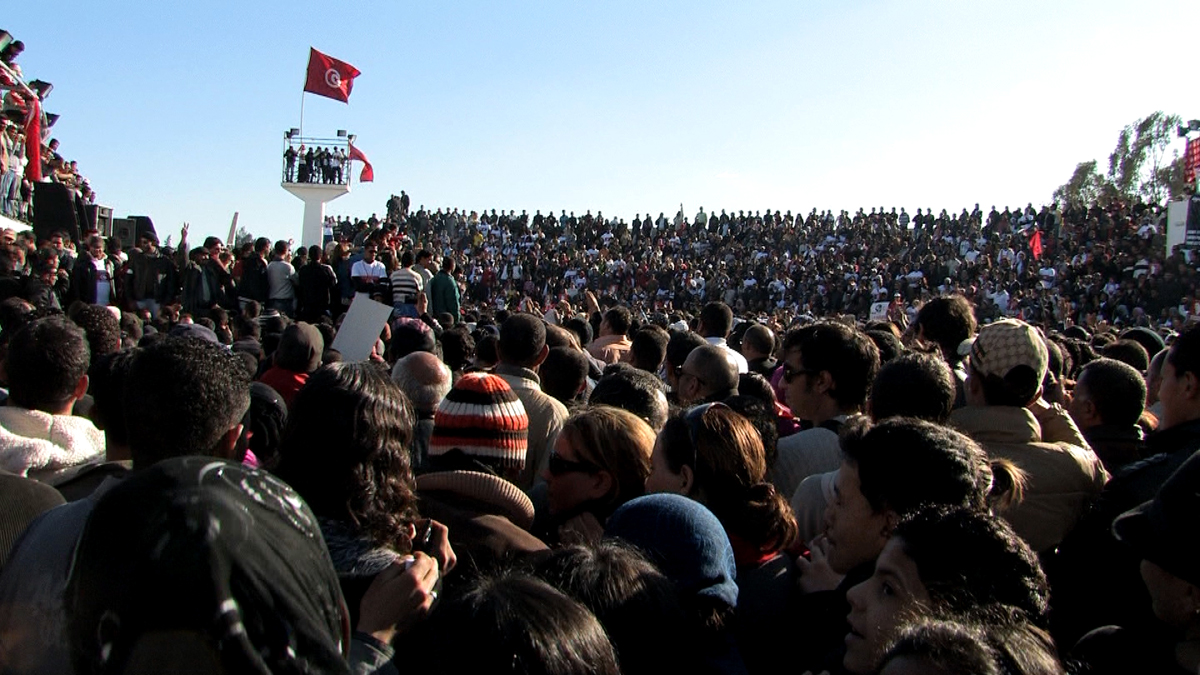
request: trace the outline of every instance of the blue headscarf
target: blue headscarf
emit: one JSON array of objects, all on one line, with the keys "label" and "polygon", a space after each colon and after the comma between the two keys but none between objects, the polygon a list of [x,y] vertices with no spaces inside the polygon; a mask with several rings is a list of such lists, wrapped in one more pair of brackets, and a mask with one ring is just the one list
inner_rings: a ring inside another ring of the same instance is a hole
[{"label": "blue headscarf", "polygon": [[660,493],[635,498],[618,508],[606,522],[605,536],[622,539],[644,551],[682,591],[721,600],[731,608],[736,607],[738,592],[734,553],[726,532],[717,518],[702,504],[678,494]]}]

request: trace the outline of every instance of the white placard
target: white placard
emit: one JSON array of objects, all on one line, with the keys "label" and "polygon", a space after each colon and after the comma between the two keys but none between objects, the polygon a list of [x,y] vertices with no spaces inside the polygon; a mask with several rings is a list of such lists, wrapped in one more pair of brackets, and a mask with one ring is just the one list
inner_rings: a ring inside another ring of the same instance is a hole
[{"label": "white placard", "polygon": [[1170,256],[1174,247],[1186,242],[1186,223],[1189,203],[1186,199],[1168,203],[1168,209],[1166,235],[1166,255]]},{"label": "white placard", "polygon": [[345,362],[356,362],[368,360],[384,326],[393,312],[393,308],[366,297],[356,296],[353,301],[341,326],[336,335],[331,348],[339,352]]},{"label": "white placard", "polygon": [[874,321],[877,320],[886,320],[888,311],[889,303],[885,301],[872,303],[870,310],[870,320]]}]

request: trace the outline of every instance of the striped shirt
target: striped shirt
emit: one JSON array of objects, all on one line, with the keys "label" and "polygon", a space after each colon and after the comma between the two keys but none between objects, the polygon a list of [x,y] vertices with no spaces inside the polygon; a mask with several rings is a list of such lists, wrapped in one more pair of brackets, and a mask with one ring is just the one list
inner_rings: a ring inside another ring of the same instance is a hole
[{"label": "striped shirt", "polygon": [[392,289],[393,305],[412,304],[416,303],[417,297],[422,290],[424,285],[421,276],[410,267],[399,268],[391,274],[390,279]]}]

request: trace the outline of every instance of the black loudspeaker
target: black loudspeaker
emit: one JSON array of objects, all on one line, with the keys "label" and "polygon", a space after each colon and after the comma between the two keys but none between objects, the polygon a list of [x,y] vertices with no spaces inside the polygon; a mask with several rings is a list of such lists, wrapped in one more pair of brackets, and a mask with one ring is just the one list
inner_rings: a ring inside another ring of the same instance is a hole
[{"label": "black loudspeaker", "polygon": [[112,220],[112,228],[110,237],[121,242],[123,250],[129,250],[136,246],[137,240],[137,222],[132,218],[117,218]]},{"label": "black loudspeaker", "polygon": [[94,204],[85,204],[85,210],[87,217],[87,229],[94,229],[101,235],[107,238],[112,236],[112,208]]},{"label": "black loudspeaker", "polygon": [[38,182],[34,184],[33,205],[34,210],[33,229],[36,236],[39,240],[47,238],[55,231],[65,231],[73,241],[80,240],[80,231],[79,214],[76,208],[73,191],[58,183]]},{"label": "black loudspeaker", "polygon": [[135,231],[135,240],[144,234],[149,233],[158,237],[155,227],[150,218],[146,216],[138,216],[132,215],[127,217],[136,223]]},{"label": "black loudspeaker", "polygon": [[1195,250],[1200,249],[1200,193],[1192,196],[1188,203],[1188,210],[1185,222],[1185,248]]}]

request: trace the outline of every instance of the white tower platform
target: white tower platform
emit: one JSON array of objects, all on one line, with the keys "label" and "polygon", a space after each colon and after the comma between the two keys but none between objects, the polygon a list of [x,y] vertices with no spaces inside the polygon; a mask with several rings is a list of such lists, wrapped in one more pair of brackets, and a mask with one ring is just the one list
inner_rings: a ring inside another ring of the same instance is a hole
[{"label": "white tower platform", "polygon": [[[344,137],[332,138],[302,138],[298,136],[285,137],[286,146],[295,152],[290,162],[285,148],[282,187],[305,203],[302,230],[300,241],[302,246],[307,247],[314,245],[323,246],[323,231],[325,215],[325,204],[350,192],[350,163],[348,159],[348,139]],[[320,166],[320,160],[314,158],[311,163],[306,160],[306,155],[311,149],[314,153],[322,150],[340,157],[340,168],[328,174]]]}]

